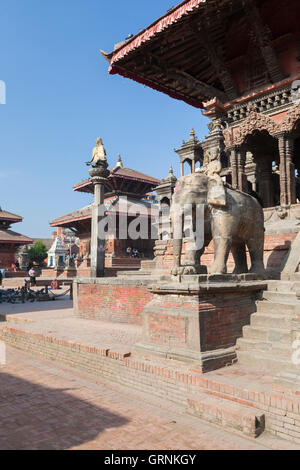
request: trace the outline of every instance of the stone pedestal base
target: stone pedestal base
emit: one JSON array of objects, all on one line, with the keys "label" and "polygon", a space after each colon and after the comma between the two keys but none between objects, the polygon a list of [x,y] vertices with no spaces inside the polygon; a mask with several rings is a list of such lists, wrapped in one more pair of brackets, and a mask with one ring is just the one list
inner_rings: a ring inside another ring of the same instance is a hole
[{"label": "stone pedestal base", "polygon": [[156,355],[161,357],[194,363],[193,368],[203,373],[223,367],[236,361],[235,347],[237,339],[242,336],[242,328],[250,323],[250,315],[256,311],[256,301],[261,291],[268,287],[264,281],[254,280],[245,280],[247,276],[251,279],[251,275],[235,276],[230,275],[218,276],[183,276],[179,278],[172,278],[169,283],[160,284],[149,288],[154,298],[143,308],[143,330],[142,341],[134,346],[136,353],[147,355]]}]

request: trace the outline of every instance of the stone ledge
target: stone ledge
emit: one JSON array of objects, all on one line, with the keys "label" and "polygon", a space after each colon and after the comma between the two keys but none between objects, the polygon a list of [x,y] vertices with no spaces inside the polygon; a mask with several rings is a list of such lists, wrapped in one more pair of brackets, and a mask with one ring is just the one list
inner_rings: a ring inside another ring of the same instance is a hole
[{"label": "stone ledge", "polygon": [[150,292],[163,295],[164,294],[181,294],[181,295],[198,294],[202,295],[206,293],[213,294],[211,293],[232,292],[244,292],[261,291],[266,290],[268,285],[267,281],[262,281],[230,280],[226,281],[221,279],[212,281],[208,281],[208,277],[199,275],[190,280],[188,276],[183,276],[181,281],[175,281],[168,283],[152,284],[149,288]]},{"label": "stone ledge", "polygon": [[187,349],[174,348],[174,349],[161,345],[155,345],[140,343],[134,345],[133,352],[143,355],[154,355],[166,359],[180,361],[191,364],[191,360],[195,362],[194,366],[191,365],[193,372],[202,373],[208,372],[216,369],[216,363],[218,363],[218,368],[220,368],[231,365],[237,361],[235,347],[233,347],[211,351],[201,352],[197,352]]}]

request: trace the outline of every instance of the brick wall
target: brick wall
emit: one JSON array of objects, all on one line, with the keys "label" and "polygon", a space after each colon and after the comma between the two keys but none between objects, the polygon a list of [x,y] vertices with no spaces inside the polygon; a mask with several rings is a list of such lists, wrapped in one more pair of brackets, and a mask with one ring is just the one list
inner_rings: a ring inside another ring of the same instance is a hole
[{"label": "brick wall", "polygon": [[83,318],[141,325],[142,323],[142,312],[145,305],[151,300],[152,296],[148,291],[146,286],[132,283],[123,284],[122,281],[114,278],[108,282],[104,279],[97,283],[93,283],[76,281],[74,288],[74,306],[75,316]]},{"label": "brick wall", "polygon": [[152,344],[166,344],[172,347],[180,346],[184,346],[186,343],[186,325],[185,318],[181,317],[172,317],[163,315],[155,314],[151,314],[149,317],[149,338]]},{"label": "brick wall", "polygon": [[9,252],[0,251],[0,267],[1,269],[10,268],[12,264],[13,263],[17,260],[16,259],[15,251]]},{"label": "brick wall", "polygon": [[[271,277],[278,277],[279,273],[282,271],[286,257],[291,246],[297,235],[297,233],[288,233],[290,234],[267,235],[265,236],[264,257],[265,266]],[[173,249],[172,242],[167,243],[165,242],[157,241],[155,250],[156,256],[156,268],[168,273],[172,267],[173,261]],[[201,264],[208,266],[214,261],[214,245],[212,241],[205,250],[205,251],[201,258]],[[230,253],[227,264],[228,273],[232,272],[234,268],[234,263],[232,255]],[[183,260],[184,260],[187,243],[186,241],[183,245]],[[247,253],[248,262],[248,266],[250,266],[250,260],[249,253]]]}]

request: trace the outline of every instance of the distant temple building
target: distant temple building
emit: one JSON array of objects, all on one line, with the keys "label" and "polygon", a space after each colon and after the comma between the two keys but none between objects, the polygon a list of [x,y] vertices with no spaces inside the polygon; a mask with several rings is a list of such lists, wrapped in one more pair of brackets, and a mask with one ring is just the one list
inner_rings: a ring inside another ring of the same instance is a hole
[{"label": "distant temple building", "polygon": [[[126,252],[127,248],[136,249],[142,258],[153,258],[153,250],[155,241],[151,236],[151,227],[154,222],[154,214],[158,209],[153,191],[161,182],[160,180],[131,169],[124,168],[120,155],[117,164],[110,172],[109,179],[109,186],[105,191],[106,216],[116,217],[115,226],[116,230],[112,233],[108,229],[106,240],[106,268],[121,268],[140,264],[140,259],[129,258]],[[79,245],[80,251],[76,261],[76,267],[83,275],[87,274],[90,266],[91,224],[92,204],[58,218],[50,222],[50,226],[70,230],[79,238]],[[138,216],[145,219],[148,226],[148,239],[142,239],[132,240],[122,235],[121,221],[126,217],[125,227],[126,231],[130,223]],[[93,194],[93,184],[88,178],[74,186],[74,191]]]},{"label": "distant temple building", "polygon": [[16,253],[19,248],[25,245],[29,245],[33,243],[32,239],[26,236],[20,234],[11,230],[11,225],[13,224],[22,222],[23,218],[19,216],[6,211],[3,211],[0,207],[0,269],[7,269],[11,267],[12,263],[15,263],[16,259]]}]

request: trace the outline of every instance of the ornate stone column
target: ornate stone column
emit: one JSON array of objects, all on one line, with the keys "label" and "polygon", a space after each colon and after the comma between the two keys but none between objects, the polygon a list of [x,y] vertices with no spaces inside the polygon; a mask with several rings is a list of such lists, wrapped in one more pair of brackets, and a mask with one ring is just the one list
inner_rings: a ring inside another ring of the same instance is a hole
[{"label": "ornate stone column", "polygon": [[102,141],[99,137],[96,142],[96,145],[93,150],[92,160],[86,164],[93,167],[89,171],[91,181],[94,187],[94,202],[92,208],[91,240],[91,251],[90,255],[91,269],[91,278],[104,277],[105,261],[105,251],[106,239],[102,222],[105,216],[104,198],[105,184],[107,185],[109,173],[105,150]]},{"label": "ornate stone column", "polygon": [[90,256],[91,260],[91,277],[104,277],[105,259],[105,235],[102,231],[101,223],[105,216],[104,201],[104,196],[105,186],[109,172],[107,169],[108,165],[107,162],[102,165],[91,169],[89,172],[94,188],[94,202],[92,208],[91,242],[91,252]]}]

